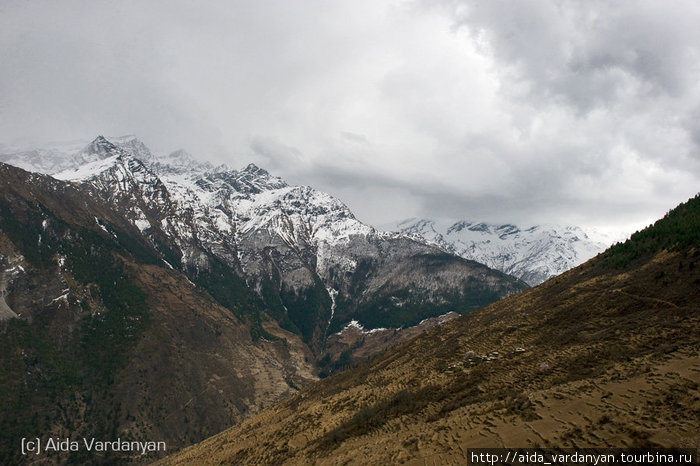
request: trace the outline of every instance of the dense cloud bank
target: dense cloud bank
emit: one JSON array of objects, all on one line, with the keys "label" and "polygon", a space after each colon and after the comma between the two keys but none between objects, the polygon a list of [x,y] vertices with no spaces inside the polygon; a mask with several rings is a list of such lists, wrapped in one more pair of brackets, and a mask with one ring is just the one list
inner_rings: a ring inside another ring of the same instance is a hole
[{"label": "dense cloud bank", "polygon": [[573,223],[586,226],[639,226],[695,193],[700,185],[700,32],[700,5],[695,1],[662,2],[550,1],[264,2],[193,2],[178,0],[157,2],[10,1],[0,4],[0,142],[9,145],[135,133],[153,147],[167,152],[182,147],[205,158],[239,167],[253,161],[296,183],[310,184],[343,198],[362,220],[378,223],[409,216],[460,217],[491,221]]}]

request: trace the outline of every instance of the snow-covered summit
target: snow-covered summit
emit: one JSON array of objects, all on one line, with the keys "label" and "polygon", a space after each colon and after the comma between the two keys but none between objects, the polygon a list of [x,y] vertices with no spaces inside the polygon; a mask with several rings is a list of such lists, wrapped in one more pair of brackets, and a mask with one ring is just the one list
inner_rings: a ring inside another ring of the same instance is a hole
[{"label": "snow-covered summit", "polygon": [[74,156],[74,160],[76,164],[81,164],[107,158],[115,154],[115,152],[121,152],[117,146],[100,135],[92,141]]},{"label": "snow-covered summit", "polygon": [[[119,200],[129,219],[144,232],[157,224],[176,242],[184,254],[185,261],[197,261],[196,256],[187,252],[195,244],[201,244],[224,255],[227,262],[238,260],[257,261],[258,248],[281,239],[284,244],[297,250],[312,248],[320,254],[317,264],[326,263],[324,255],[328,245],[349,241],[350,237],[372,235],[383,237],[371,227],[358,221],[345,204],[330,195],[306,186],[290,186],[282,179],[251,163],[241,170],[234,170],[224,165],[217,166],[197,160],[183,149],[167,154],[154,154],[135,136],[112,138],[98,137],[66,158],[60,170],[50,174],[57,179],[88,184],[99,190],[106,198]],[[242,237],[256,237],[249,242],[255,247],[247,251]],[[239,242],[225,254],[223,245],[231,243],[235,238]]]},{"label": "snow-covered summit", "polygon": [[77,181],[87,179],[96,175],[110,168],[119,160],[131,156],[131,154],[106,139],[102,136],[99,136],[71,157],[70,167],[51,174],[55,179]]},{"label": "snow-covered summit", "polygon": [[56,173],[71,168],[76,168],[85,161],[83,157],[83,153],[91,143],[84,141],[77,141],[53,143],[49,143],[41,147],[26,147],[22,146],[10,147],[5,146],[0,153],[0,161],[32,172],[36,172],[46,174]]},{"label": "snow-covered summit", "polygon": [[584,262],[605,249],[608,245],[591,239],[581,228],[573,226],[541,225],[522,227],[511,224],[492,224],[462,220],[447,220],[439,221],[427,219],[411,218],[395,224],[385,225],[385,229],[407,235],[436,245],[447,251],[484,264],[517,277],[531,285],[536,285]]},{"label": "snow-covered summit", "polygon": [[288,186],[286,182],[280,178],[271,175],[266,171],[258,167],[253,164],[249,164],[246,168],[236,171],[223,166],[199,174],[196,180],[197,185],[201,188],[210,191],[218,190],[226,193],[227,195],[237,197],[246,197],[253,194],[257,194],[266,191],[284,188]]},{"label": "snow-covered summit", "polygon": [[134,135],[126,135],[128,136],[114,137],[110,137],[108,138],[110,142],[136,157],[144,163],[155,163],[156,157],[144,143]]}]

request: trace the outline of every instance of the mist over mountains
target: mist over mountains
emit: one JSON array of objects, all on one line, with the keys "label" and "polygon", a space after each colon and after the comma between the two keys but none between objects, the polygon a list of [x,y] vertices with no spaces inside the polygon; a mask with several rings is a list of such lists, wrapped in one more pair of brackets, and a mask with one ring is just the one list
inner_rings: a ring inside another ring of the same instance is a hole
[{"label": "mist over mountains", "polygon": [[[466,464],[475,447],[579,449],[583,448],[700,449],[700,78],[700,2],[695,0],[619,2],[601,1],[360,0],[355,2],[62,0],[0,3],[0,465],[129,464]],[[127,445],[168,445],[143,454]],[[85,445],[117,445],[100,452]],[[30,443],[45,448],[25,456]]]}]

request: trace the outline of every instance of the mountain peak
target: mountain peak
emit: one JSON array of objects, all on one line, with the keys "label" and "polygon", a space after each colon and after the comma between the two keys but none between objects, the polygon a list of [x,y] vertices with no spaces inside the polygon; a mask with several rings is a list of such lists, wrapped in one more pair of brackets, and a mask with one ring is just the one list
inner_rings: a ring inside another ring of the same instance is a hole
[{"label": "mountain peak", "polygon": [[210,162],[201,162],[195,158],[192,154],[183,149],[179,149],[166,155],[153,160],[148,164],[150,168],[160,175],[168,173],[173,174],[201,174],[216,169]]},{"label": "mountain peak", "polygon": [[114,154],[112,153],[119,148],[109,141],[102,135],[98,135],[95,139],[88,144],[80,153],[87,154],[94,154],[102,156],[101,158],[104,158]]},{"label": "mountain peak", "polygon": [[139,172],[146,170],[145,162],[151,162],[155,159],[148,148],[140,140],[130,135],[109,140],[100,135],[82,150],[72,157],[72,163],[70,167],[52,174],[54,178],[63,180],[82,181],[92,178],[110,169],[116,165],[121,164],[129,170]]},{"label": "mountain peak", "polygon": [[72,156],[71,160],[70,169],[77,170],[84,165],[105,160],[112,157],[127,155],[127,152],[114,144],[101,135],[99,135],[91,142],[80,151]]},{"label": "mountain peak", "polygon": [[155,162],[155,158],[148,147],[139,139],[134,135],[127,135],[119,137],[112,137],[108,140],[123,150],[131,154],[138,159],[145,163]]},{"label": "mountain peak", "polygon": [[254,163],[250,163],[240,172],[242,173],[261,174],[259,175],[270,174],[267,171],[259,167],[255,164]]},{"label": "mountain peak", "polygon": [[238,171],[235,177],[239,183],[240,183],[256,190],[264,191],[273,189],[277,189],[288,186],[284,180],[278,177],[272,175],[266,170],[259,167],[253,163],[249,163],[244,169]]},{"label": "mountain peak", "polygon": [[172,152],[168,155],[168,158],[178,160],[182,160],[193,161],[194,159],[192,155],[188,152],[182,148]]}]

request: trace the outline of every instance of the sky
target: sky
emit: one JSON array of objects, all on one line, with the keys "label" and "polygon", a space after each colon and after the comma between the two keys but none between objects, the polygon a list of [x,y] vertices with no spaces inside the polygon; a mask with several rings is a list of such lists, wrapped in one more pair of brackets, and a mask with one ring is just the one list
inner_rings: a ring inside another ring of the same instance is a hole
[{"label": "sky", "polygon": [[462,219],[528,225],[539,223],[570,224],[613,231],[634,231],[700,191],[700,3],[695,0],[657,1],[484,0],[224,1],[139,1],[1,0],[0,5],[0,144],[13,145],[135,134],[153,150],[167,152],[182,148],[202,159],[239,168],[253,162],[293,184],[305,184],[329,192],[344,201],[360,220],[376,225],[412,217]]}]

